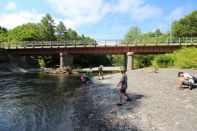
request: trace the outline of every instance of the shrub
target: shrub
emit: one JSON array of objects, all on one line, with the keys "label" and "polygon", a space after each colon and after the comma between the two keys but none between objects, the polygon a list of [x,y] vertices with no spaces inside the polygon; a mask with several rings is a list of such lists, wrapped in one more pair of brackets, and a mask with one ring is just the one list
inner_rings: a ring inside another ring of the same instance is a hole
[{"label": "shrub", "polygon": [[165,68],[170,67],[174,65],[174,62],[176,59],[174,55],[175,54],[162,54],[164,55],[159,55],[155,57],[154,58],[152,62],[153,67],[157,68],[161,67],[159,68]]},{"label": "shrub", "polygon": [[39,66],[42,67],[46,67],[46,63],[45,63],[44,59],[38,59]]},{"label": "shrub", "polygon": [[112,65],[115,66],[120,66],[124,65],[124,55],[112,55]]},{"label": "shrub", "polygon": [[135,55],[134,60],[134,68],[142,68],[146,67],[151,66],[151,61],[153,60],[154,56],[155,55]]}]

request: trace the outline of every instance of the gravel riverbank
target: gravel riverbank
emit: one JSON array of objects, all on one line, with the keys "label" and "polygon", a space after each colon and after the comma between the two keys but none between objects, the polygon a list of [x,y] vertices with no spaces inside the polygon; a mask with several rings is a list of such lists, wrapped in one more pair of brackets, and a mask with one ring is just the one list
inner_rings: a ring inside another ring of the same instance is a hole
[{"label": "gravel riverbank", "polygon": [[190,89],[178,90],[178,81],[177,72],[181,71],[191,73],[197,75],[197,70],[184,69],[159,69],[157,73],[152,73],[152,69],[148,68],[140,69],[127,72],[128,76],[128,88],[127,93],[133,98],[133,102],[128,102],[124,101],[123,106],[119,107],[116,106],[117,100],[117,94],[119,90],[115,86],[120,78],[121,74],[114,74],[105,76],[105,80],[99,80],[96,77],[95,79],[94,85],[89,86],[87,95],[79,95],[79,96],[74,104],[74,114],[73,118],[75,130],[130,130],[143,130],[180,131],[193,131],[197,130],[197,89],[189,90]]}]

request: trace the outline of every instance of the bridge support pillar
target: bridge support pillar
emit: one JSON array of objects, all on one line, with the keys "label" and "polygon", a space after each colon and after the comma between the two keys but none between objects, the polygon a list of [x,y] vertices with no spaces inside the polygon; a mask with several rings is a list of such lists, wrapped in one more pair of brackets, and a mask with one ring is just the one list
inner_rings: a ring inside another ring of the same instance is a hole
[{"label": "bridge support pillar", "polygon": [[62,69],[64,65],[64,61],[63,58],[64,54],[62,53],[60,53],[60,68]]},{"label": "bridge support pillar", "polygon": [[127,52],[127,70],[133,70],[134,68],[134,52]]},{"label": "bridge support pillar", "polygon": [[72,66],[73,64],[73,56],[72,55],[68,55],[63,53],[60,53],[60,66],[61,70],[64,66]]}]

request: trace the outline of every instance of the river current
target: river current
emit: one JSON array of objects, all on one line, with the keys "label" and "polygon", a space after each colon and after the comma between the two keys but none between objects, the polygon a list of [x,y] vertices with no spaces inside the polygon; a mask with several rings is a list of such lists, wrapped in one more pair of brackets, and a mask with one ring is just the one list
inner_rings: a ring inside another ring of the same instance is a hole
[{"label": "river current", "polygon": [[72,115],[73,107],[70,101],[73,99],[73,95],[80,86],[80,82],[76,78],[76,76],[56,75],[48,75],[40,73],[35,73],[31,74],[26,74],[8,75],[0,76],[0,130],[7,131],[13,130],[16,131],[24,131],[28,130],[32,131],[47,130],[47,131],[54,130],[72,130],[72,122],[70,119],[70,115]]}]

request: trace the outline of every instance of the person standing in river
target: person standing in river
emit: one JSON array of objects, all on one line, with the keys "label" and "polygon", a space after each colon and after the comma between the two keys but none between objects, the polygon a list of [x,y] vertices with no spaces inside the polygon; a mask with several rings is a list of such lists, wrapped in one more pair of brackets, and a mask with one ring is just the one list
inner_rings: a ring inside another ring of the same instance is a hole
[{"label": "person standing in river", "polygon": [[121,86],[120,91],[118,95],[119,97],[118,96],[119,101],[120,102],[115,105],[120,106],[122,106],[122,97],[125,96],[127,97],[127,101],[131,101],[132,99],[127,95],[126,90],[128,86],[127,85],[127,80],[128,78],[126,73],[126,69],[125,68],[121,68],[121,73],[122,75],[120,80],[117,85],[117,87]]}]

